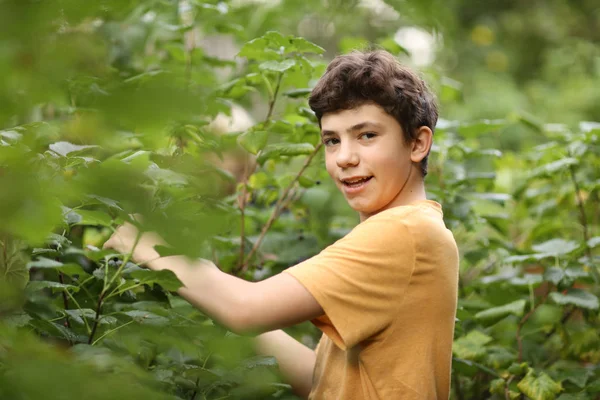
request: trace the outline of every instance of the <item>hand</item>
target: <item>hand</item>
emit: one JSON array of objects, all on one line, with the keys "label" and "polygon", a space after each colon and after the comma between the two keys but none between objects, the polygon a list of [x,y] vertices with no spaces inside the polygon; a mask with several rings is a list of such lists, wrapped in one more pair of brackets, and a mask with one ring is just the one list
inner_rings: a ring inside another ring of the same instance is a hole
[{"label": "hand", "polygon": [[161,256],[154,250],[154,246],[160,244],[165,245],[164,241],[157,233],[149,232],[143,233],[136,245],[136,239],[139,233],[138,228],[126,221],[123,225],[119,226],[110,238],[103,244],[103,249],[113,249],[120,253],[126,254],[130,253],[133,248],[132,260],[139,264],[144,263],[150,260],[159,258]]}]

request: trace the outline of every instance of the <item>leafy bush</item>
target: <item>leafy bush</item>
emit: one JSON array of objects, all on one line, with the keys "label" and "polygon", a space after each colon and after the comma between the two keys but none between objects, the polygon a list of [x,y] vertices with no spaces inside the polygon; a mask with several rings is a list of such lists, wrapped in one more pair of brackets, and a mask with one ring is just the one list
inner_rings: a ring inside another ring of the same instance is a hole
[{"label": "leafy bush", "polygon": [[[255,356],[250,339],[230,334],[173,293],[181,284],[172,273],[148,271],[130,262],[129,257],[101,249],[103,243],[130,213],[141,212],[149,229],[159,232],[173,246],[159,251],[212,259],[225,271],[252,280],[263,279],[307,258],[349,231],[358,221],[325,175],[318,128],[305,100],[312,83],[324,72],[323,48],[303,38],[270,31],[243,44],[234,63],[212,55],[195,44],[199,29],[245,39],[225,3],[184,2],[189,8],[170,2],[103,2],[101,6],[65,1],[60,4],[10,1],[2,4],[6,63],[0,79],[0,331],[0,399],[211,398],[294,398],[288,385],[282,383],[273,358]],[[427,181],[429,198],[443,203],[446,223],[453,230],[461,251],[460,295],[454,346],[453,398],[595,399],[600,391],[598,329],[599,163],[599,124],[581,123],[577,129],[540,123],[520,113],[500,120],[439,121]],[[517,154],[484,147],[482,138],[526,131],[542,143]],[[219,118],[229,124],[244,107],[255,112],[246,119],[259,121],[239,130],[218,128]],[[288,330],[296,338],[313,347],[319,331],[307,323]],[[223,82],[227,68],[235,78]]]}]

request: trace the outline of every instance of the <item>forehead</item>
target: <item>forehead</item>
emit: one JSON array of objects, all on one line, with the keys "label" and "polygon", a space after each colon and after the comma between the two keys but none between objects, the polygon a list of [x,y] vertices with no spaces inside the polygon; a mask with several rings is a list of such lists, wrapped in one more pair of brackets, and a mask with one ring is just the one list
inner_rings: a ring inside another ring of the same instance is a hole
[{"label": "forehead", "polygon": [[390,115],[385,112],[380,106],[373,104],[364,104],[355,108],[324,114],[321,119],[321,126],[322,132],[344,132],[355,126],[368,122],[370,127],[377,125],[383,128],[400,128],[398,122]]}]

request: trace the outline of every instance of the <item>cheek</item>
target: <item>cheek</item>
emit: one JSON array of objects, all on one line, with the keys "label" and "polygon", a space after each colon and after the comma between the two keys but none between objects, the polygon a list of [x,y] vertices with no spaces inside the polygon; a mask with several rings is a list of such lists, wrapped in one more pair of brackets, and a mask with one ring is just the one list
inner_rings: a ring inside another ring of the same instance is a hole
[{"label": "cheek", "polygon": [[331,178],[335,180],[335,174],[336,164],[334,159],[332,155],[331,155],[327,153],[325,155],[325,166],[328,173]]}]

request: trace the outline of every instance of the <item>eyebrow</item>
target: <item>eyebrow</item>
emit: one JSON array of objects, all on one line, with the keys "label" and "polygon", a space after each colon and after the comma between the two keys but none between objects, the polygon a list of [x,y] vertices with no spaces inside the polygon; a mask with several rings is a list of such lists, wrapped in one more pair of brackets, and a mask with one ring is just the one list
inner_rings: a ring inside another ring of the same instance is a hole
[{"label": "eyebrow", "polygon": [[[369,121],[365,121],[354,125],[345,130],[349,133],[359,131],[365,128],[369,128],[370,127],[380,129],[383,127],[380,123]],[[326,136],[333,135],[337,134],[337,131],[329,130],[322,130],[322,136]]]}]

